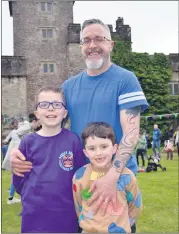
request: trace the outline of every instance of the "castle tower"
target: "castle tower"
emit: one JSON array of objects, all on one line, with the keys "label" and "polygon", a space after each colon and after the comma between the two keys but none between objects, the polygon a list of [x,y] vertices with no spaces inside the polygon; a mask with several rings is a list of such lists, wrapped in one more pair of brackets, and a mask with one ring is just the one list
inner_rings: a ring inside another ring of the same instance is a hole
[{"label": "castle tower", "polygon": [[13,18],[14,48],[14,56],[22,56],[26,58],[27,90],[27,105],[28,113],[34,110],[34,97],[36,90],[47,84],[56,85],[60,85],[67,77],[67,68],[68,38],[68,25],[73,23],[73,7],[74,1],[44,0],[35,0],[25,1],[17,0],[15,1],[9,1],[10,14]]}]

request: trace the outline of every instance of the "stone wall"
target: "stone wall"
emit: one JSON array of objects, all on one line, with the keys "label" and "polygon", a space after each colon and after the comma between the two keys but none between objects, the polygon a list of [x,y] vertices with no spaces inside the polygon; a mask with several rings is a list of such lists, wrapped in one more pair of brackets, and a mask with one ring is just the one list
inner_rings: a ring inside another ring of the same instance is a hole
[{"label": "stone wall", "polygon": [[79,24],[69,24],[68,29],[68,47],[67,54],[68,60],[67,64],[68,78],[72,76],[77,74],[82,71],[86,68],[86,66],[81,53],[80,42],[80,37],[81,25]]},{"label": "stone wall", "polygon": [[26,95],[27,91],[26,84],[27,80],[26,75],[26,60],[24,57],[16,56],[2,56],[1,59],[1,70],[2,100],[2,114],[6,114],[10,117],[19,116],[26,116],[27,114],[27,108]]},{"label": "stone wall", "polygon": [[1,79],[2,87],[3,87],[1,93],[2,91],[2,114],[6,114],[10,117],[28,116],[27,115],[27,108],[26,95],[27,91],[26,84],[26,77],[22,77],[12,76],[7,77],[2,75]]},{"label": "stone wall", "polygon": [[169,54],[169,58],[171,66],[173,71],[171,79],[172,82],[179,82],[179,53],[175,53],[177,54]]}]

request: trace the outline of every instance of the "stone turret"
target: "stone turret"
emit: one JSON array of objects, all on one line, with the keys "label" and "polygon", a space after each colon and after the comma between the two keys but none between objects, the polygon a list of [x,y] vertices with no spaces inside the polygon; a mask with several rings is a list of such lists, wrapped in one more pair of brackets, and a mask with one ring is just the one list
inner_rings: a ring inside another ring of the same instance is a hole
[{"label": "stone turret", "polygon": [[116,37],[119,37],[121,41],[124,41],[132,43],[131,40],[131,27],[128,25],[124,25],[124,21],[123,18],[119,17],[118,18],[116,21],[116,32],[112,32],[112,35]]}]

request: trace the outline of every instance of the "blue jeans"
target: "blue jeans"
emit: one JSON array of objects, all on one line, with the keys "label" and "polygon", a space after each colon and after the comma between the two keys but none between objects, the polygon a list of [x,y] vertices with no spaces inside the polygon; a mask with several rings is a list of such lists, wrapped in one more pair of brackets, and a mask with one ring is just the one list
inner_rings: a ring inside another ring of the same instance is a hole
[{"label": "blue jeans", "polygon": [[15,188],[13,184],[11,184],[10,189],[9,195],[10,199],[12,197],[14,197],[15,192]]},{"label": "blue jeans", "polygon": [[160,140],[156,140],[158,141],[153,141],[152,148],[154,155],[156,155],[156,147],[158,150],[159,155],[160,153]]},{"label": "blue jeans", "polygon": [[3,147],[2,145],[2,149],[3,161],[4,159],[8,149],[8,145],[4,145]]}]

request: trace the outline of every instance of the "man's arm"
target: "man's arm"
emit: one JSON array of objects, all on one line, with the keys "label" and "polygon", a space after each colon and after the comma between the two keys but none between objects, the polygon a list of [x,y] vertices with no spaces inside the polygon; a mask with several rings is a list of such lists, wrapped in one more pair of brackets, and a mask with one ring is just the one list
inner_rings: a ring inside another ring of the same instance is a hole
[{"label": "man's arm", "polygon": [[89,192],[93,192],[93,196],[88,200],[88,206],[95,202],[95,208],[93,211],[95,214],[101,206],[101,213],[103,216],[106,212],[109,201],[113,205],[113,209],[116,210],[116,203],[117,191],[116,184],[121,172],[125,166],[134,148],[138,141],[139,137],[140,117],[140,113],[141,109],[140,106],[134,108],[122,110],[120,112],[120,120],[122,128],[123,134],[118,150],[113,161],[112,167],[111,167],[106,175],[99,179],[94,182],[90,188]]},{"label": "man's arm", "polygon": [[114,168],[116,172],[121,173],[121,172],[125,166],[130,157],[131,154],[139,139],[140,118],[140,116],[141,108],[139,107],[135,107],[133,108],[120,111],[120,120],[123,133],[123,136],[119,145],[118,150],[113,161],[113,168]]}]

